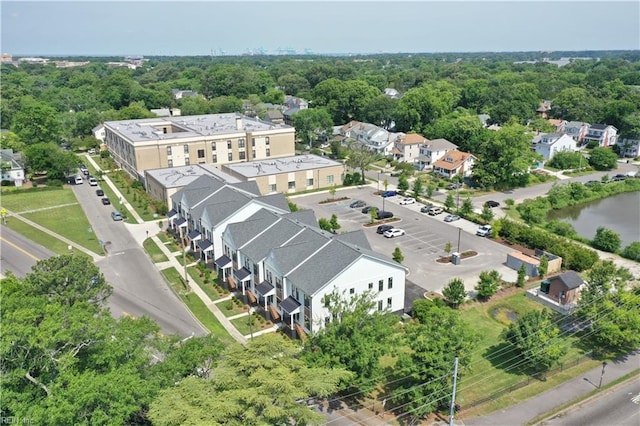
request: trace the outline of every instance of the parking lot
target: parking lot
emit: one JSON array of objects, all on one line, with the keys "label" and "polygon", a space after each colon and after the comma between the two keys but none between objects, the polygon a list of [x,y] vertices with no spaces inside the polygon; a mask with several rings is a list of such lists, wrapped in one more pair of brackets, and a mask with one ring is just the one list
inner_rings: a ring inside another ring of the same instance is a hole
[{"label": "parking lot", "polygon": [[[314,210],[317,218],[329,218],[335,213],[341,226],[339,233],[363,229],[373,250],[390,257],[396,247],[400,247],[405,259],[403,263],[409,270],[408,279],[426,290],[439,291],[453,278],[461,278],[470,292],[475,286],[481,271],[497,269],[506,281],[515,281],[517,273],[504,265],[509,248],[475,235],[478,226],[463,219],[448,223],[444,221],[445,213],[433,217],[420,212],[421,204],[400,205],[401,195],[384,199],[374,194],[375,190],[372,186],[340,190],[335,194],[336,199],[345,196],[350,198],[341,201],[323,204],[318,203],[331,197],[330,193],[318,193],[292,197],[291,201],[295,203],[301,208]],[[393,238],[388,238],[376,233],[376,227],[364,227],[370,220],[370,215],[361,213],[362,208],[350,208],[349,205],[355,200],[361,200],[374,207],[393,212],[395,217],[401,220],[392,223],[394,227],[404,229],[407,234]],[[454,252],[459,248],[461,252],[472,250],[478,252],[478,256],[462,260],[459,265],[437,263],[436,259],[446,255],[444,248],[447,242],[451,243]]]}]

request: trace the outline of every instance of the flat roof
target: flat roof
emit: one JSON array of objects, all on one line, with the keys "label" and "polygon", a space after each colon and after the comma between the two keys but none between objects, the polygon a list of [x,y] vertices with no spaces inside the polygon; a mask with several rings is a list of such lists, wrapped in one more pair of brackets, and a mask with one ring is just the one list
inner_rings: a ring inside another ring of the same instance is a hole
[{"label": "flat roof", "polygon": [[151,176],[165,188],[171,188],[182,187],[187,185],[203,175],[207,175],[215,177],[227,183],[238,183],[242,181],[208,164],[198,164],[194,165],[147,170],[144,173]]},{"label": "flat roof", "polygon": [[[255,132],[279,129],[289,129],[293,131],[293,127],[282,124],[275,124],[255,118],[248,117],[238,113],[227,113],[225,114],[214,114],[191,116],[174,116],[132,120],[110,121],[103,123],[106,127],[122,135],[133,142],[143,142],[169,140],[202,136],[217,136],[250,132]],[[162,128],[166,126],[172,126],[171,132],[164,133]]]},{"label": "flat roof", "polygon": [[238,174],[248,178],[286,173],[330,167],[338,166],[342,166],[343,164],[325,157],[310,154],[288,157],[277,158],[266,160],[260,160],[248,162],[222,165],[227,168]]}]

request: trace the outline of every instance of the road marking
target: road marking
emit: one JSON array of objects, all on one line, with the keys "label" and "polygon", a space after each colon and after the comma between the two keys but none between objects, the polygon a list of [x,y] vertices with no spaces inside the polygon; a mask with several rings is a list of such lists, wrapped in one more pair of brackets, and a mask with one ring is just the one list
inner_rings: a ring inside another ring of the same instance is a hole
[{"label": "road marking", "polygon": [[1,240],[7,244],[8,244],[26,255],[37,261],[42,260],[20,247],[13,243],[9,241],[4,238],[0,237],[0,241]]},{"label": "road marking", "polygon": [[639,394],[630,400],[632,401],[632,402],[636,404],[640,405],[640,394]]}]

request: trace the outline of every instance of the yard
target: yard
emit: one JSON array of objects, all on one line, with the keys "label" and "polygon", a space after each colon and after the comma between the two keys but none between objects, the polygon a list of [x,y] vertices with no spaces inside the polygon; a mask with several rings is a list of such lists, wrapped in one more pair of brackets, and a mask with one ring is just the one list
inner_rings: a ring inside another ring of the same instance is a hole
[{"label": "yard", "polygon": [[168,259],[164,253],[160,249],[156,243],[150,238],[149,238],[144,241],[143,246],[145,250],[150,257],[154,263],[158,263],[168,261]]},{"label": "yard", "polygon": [[[266,320],[261,316],[257,314],[254,314],[250,316],[249,315],[238,318],[230,321],[238,331],[242,334],[246,336],[251,334],[251,332],[255,332],[272,327],[273,325],[270,321]],[[252,320],[251,326],[249,325],[249,321],[250,317]]]},{"label": "yard", "polygon": [[19,213],[38,209],[49,208],[67,204],[78,203],[78,202],[72,190],[68,188],[45,188],[41,189],[35,189],[6,192],[3,191],[2,196],[1,203],[3,207],[15,213]]},{"label": "yard", "polygon": [[201,277],[199,272],[195,266],[189,266],[187,269],[189,275],[199,286],[212,301],[218,300],[222,297],[226,296],[230,293],[217,285],[216,280],[217,275],[215,272],[211,272],[211,282],[205,283],[204,278],[205,277]]}]

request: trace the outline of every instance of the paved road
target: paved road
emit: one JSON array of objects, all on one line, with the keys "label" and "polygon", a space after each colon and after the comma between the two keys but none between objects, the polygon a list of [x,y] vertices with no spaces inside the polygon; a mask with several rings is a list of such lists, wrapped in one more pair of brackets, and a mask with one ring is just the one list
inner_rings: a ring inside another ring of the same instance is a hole
[{"label": "paved road", "polygon": [[552,419],[541,423],[541,425],[558,426],[603,426],[607,425],[626,426],[635,426],[640,425],[640,378],[636,378],[625,385],[613,389],[586,403],[577,406],[556,416]]},{"label": "paved road", "polygon": [[47,258],[56,255],[46,248],[28,239],[7,227],[2,226],[0,239],[1,243],[0,271],[4,277],[10,271],[18,277],[23,277],[28,273],[38,260]]}]

